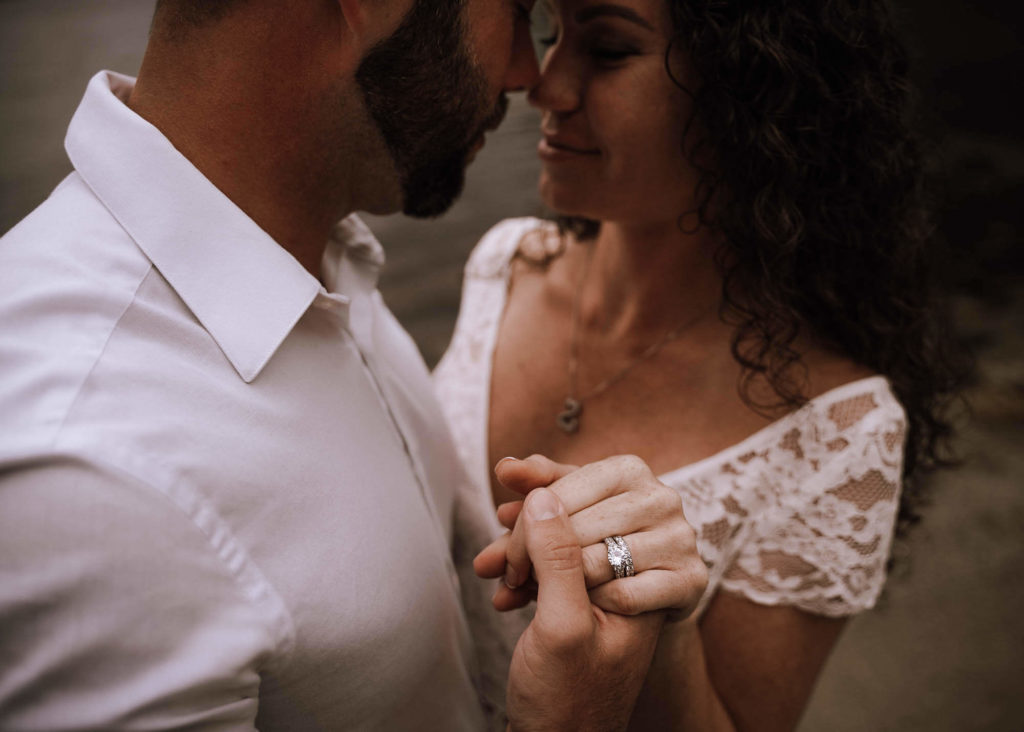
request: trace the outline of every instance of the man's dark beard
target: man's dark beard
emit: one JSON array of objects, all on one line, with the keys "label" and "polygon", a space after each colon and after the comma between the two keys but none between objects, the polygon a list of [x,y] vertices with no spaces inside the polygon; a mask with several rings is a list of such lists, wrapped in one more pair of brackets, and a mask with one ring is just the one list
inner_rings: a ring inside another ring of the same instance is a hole
[{"label": "man's dark beard", "polygon": [[469,153],[485,131],[498,127],[507,109],[507,100],[503,95],[491,114],[485,117],[490,102],[483,73],[473,65],[465,45],[462,17],[463,0],[418,0],[395,33],[370,51],[359,67],[356,78],[362,89],[367,107],[390,151],[402,181],[405,214],[420,217],[436,216],[447,210],[462,192]]}]

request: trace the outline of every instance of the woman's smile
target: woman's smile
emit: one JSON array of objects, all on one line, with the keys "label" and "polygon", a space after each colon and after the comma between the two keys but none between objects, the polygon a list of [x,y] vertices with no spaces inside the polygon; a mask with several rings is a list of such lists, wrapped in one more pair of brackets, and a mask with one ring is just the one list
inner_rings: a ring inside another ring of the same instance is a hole
[{"label": "woman's smile", "polygon": [[538,144],[538,153],[541,159],[546,162],[558,162],[576,160],[585,157],[600,155],[600,149],[590,148],[575,142],[571,142],[562,138],[548,136],[544,136]]},{"label": "woman's smile", "polygon": [[[545,206],[560,214],[604,221],[673,221],[693,207],[692,198],[697,182],[696,170],[683,153],[686,123],[691,111],[690,98],[674,79],[688,77],[688,64],[683,52],[670,53],[674,31],[668,5],[662,0],[560,0],[552,5],[551,36],[544,41],[546,48],[539,78],[529,92],[528,101],[543,113],[538,154],[543,166],[538,187]],[[672,62],[675,77],[666,70],[667,58]]]}]

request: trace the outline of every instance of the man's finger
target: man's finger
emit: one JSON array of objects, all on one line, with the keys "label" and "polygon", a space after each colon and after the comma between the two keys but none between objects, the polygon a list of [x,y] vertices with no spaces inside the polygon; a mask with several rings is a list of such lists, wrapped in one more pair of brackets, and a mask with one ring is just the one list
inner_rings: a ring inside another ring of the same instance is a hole
[{"label": "man's finger", "polygon": [[506,557],[510,534],[506,533],[479,552],[473,561],[474,571],[479,578],[496,578],[501,576],[505,573]]},{"label": "man's finger", "polygon": [[520,520],[517,520],[508,536],[508,540],[505,546],[505,552],[504,582],[506,586],[513,589],[522,585],[529,577],[531,573],[531,561],[527,546],[525,530],[525,523],[522,519],[525,515],[525,508],[520,511]]},{"label": "man's finger", "polygon": [[520,523],[524,528],[527,551],[532,562],[538,585],[537,609],[534,621],[539,632],[557,637],[564,642],[578,641],[594,631],[594,617],[584,580],[581,549],[564,508],[554,493],[541,487],[527,497]]},{"label": "man's finger", "polygon": [[[495,476],[503,486],[525,495],[536,488],[545,487],[576,470],[576,466],[557,463],[541,455],[533,455],[523,460],[507,457],[498,462],[495,467]],[[509,544],[510,549],[505,577],[506,585],[514,589],[523,583],[529,576],[531,569],[522,529],[516,523],[522,508],[521,501],[499,506],[498,513],[499,523],[513,531],[513,537]]]},{"label": "man's finger", "polygon": [[576,470],[577,466],[561,464],[539,455],[533,455],[525,459],[505,458],[497,463],[495,467],[495,474],[498,481],[505,487],[525,495],[535,488],[546,487],[555,481]]},{"label": "man's finger", "polygon": [[493,606],[496,610],[504,612],[521,608],[536,600],[537,592],[537,585],[533,582],[529,582],[519,588],[511,589],[502,583],[498,583],[492,601]]},{"label": "man's finger", "polygon": [[523,501],[512,501],[514,502],[504,503],[498,506],[497,511],[497,516],[499,523],[507,529],[511,530],[514,526],[521,512],[523,505]]}]

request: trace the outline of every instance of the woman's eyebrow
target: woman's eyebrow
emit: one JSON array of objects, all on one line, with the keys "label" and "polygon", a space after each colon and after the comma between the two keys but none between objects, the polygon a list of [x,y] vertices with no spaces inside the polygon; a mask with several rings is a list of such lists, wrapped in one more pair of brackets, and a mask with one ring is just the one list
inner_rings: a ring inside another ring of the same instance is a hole
[{"label": "woman's eyebrow", "polygon": [[581,24],[602,16],[611,16],[621,18],[637,24],[649,30],[654,31],[654,26],[632,9],[624,6],[613,4],[601,4],[597,5],[591,5],[581,9],[574,16],[577,23]]}]

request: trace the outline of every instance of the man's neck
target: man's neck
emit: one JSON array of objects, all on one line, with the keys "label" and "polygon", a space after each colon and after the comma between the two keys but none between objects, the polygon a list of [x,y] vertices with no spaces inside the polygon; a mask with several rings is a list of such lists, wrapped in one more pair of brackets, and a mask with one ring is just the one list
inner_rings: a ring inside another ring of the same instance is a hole
[{"label": "man's neck", "polygon": [[[158,128],[198,170],[315,276],[319,276],[322,256],[332,225],[354,209],[353,190],[357,190],[359,143],[346,128],[344,92],[324,69],[330,63],[330,48],[309,48],[318,42],[316,34],[302,38],[263,23],[233,37],[206,39],[187,49],[151,42],[128,106]],[[325,103],[325,94],[333,92],[337,98]],[[317,59],[322,66],[316,70],[308,59]]]}]

